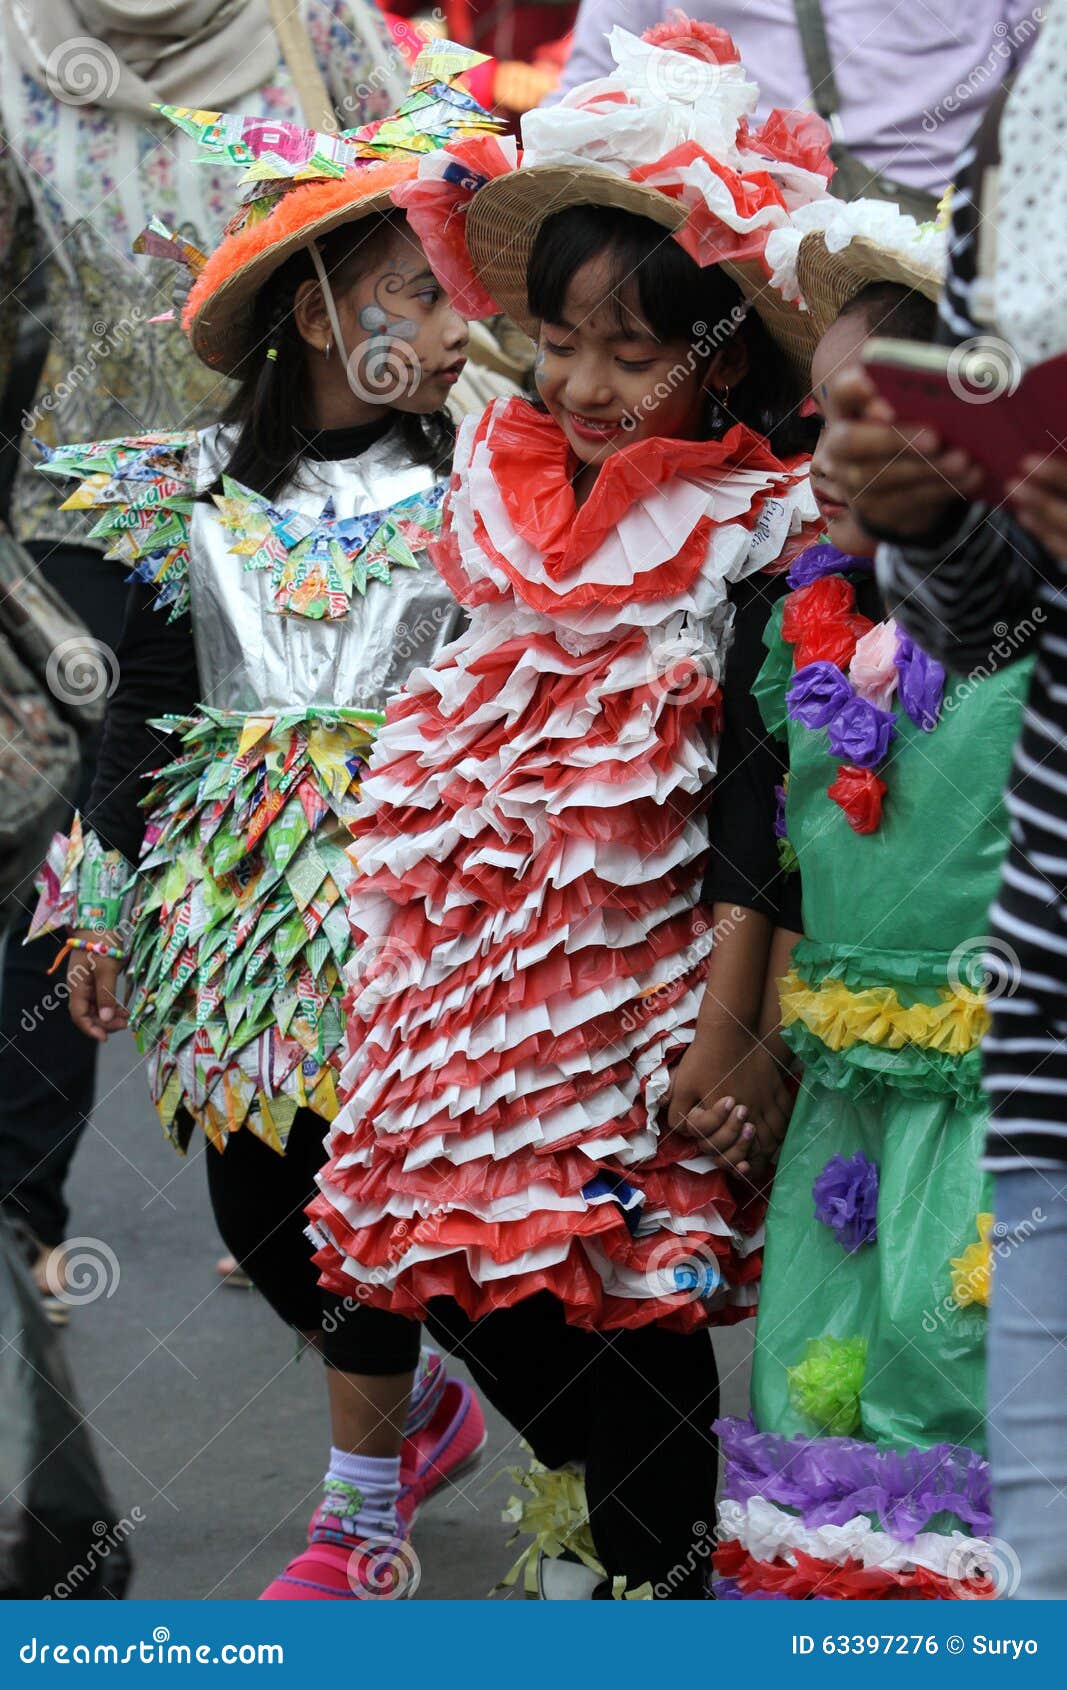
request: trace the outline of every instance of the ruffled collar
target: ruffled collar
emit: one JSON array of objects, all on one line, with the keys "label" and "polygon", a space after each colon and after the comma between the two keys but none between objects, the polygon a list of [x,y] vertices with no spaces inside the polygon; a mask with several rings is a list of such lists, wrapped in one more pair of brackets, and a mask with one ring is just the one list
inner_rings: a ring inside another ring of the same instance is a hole
[{"label": "ruffled collar", "polygon": [[743,425],[736,425],[720,440],[689,441],[653,438],[633,443],[606,460],[586,501],[579,507],[572,482],[579,464],[560,428],[550,416],[524,399],[509,400],[493,419],[493,471],[498,491],[516,533],[539,552],[547,575],[558,581],[573,573],[596,552],[626,512],[673,480],[721,476],[740,468],[788,477],[790,470],[775,457],[763,438]]}]

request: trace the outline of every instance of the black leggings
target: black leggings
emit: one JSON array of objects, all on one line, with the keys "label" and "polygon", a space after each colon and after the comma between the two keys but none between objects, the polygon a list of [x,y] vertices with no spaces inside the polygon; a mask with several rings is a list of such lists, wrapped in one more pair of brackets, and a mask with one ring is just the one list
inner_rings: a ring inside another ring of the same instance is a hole
[{"label": "black leggings", "polygon": [[539,1460],[551,1468],[570,1461],[584,1463],[590,1523],[596,1548],[609,1575],[624,1575],[631,1589],[649,1580],[657,1597],[700,1599],[710,1562],[717,1472],[717,1446],[710,1427],[718,1411],[718,1376],[709,1333],[682,1335],[653,1326],[596,1335],[566,1325],[561,1304],[545,1292],[472,1323],[451,1299],[432,1299],[424,1323],[434,1340],[464,1362],[486,1397],[530,1444]]},{"label": "black leggings", "polygon": [[[718,1455],[710,1426],[717,1414],[718,1386],[714,1354],[707,1332],[684,1336],[653,1326],[598,1335],[567,1326],[560,1303],[544,1292],[473,1323],[450,1298],[432,1299],[424,1323],[433,1340],[465,1363],[482,1392],[549,1468],[583,1462],[593,1539],[609,1575],[623,1575],[632,1589],[648,1580],[660,1597],[701,1597],[711,1543]],[[317,1115],[299,1110],[283,1157],[245,1129],[232,1135],[223,1153],[206,1146],[210,1197],[221,1236],[268,1303],[285,1322],[303,1332],[322,1330],[326,1364],[345,1371],[384,1376],[414,1369],[421,1331],[417,1322],[319,1289],[303,1210],[316,1189],[314,1176],[324,1161],[324,1127]]]},{"label": "black leggings", "polygon": [[213,1212],[222,1238],[271,1308],[288,1324],[305,1333],[321,1330],[323,1355],[327,1365],[346,1372],[386,1377],[415,1369],[421,1344],[419,1323],[349,1298],[343,1299],[319,1287],[303,1211],[316,1191],[315,1175],[325,1160],[325,1124],[319,1116],[303,1108],[296,1113],[284,1156],[279,1154],[245,1128],[231,1135],[222,1153],[208,1143],[206,1150],[208,1183]]}]

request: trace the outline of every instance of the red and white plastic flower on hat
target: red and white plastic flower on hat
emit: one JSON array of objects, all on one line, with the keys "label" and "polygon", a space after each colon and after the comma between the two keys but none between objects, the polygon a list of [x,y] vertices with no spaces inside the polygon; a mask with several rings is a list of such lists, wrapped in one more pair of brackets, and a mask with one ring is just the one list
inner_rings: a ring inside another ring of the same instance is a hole
[{"label": "red and white plastic flower on hat", "polygon": [[762,257],[769,232],[787,224],[793,209],[824,196],[833,168],[828,156],[831,137],[827,125],[814,113],[774,110],[758,129],[751,124],[759,96],[758,86],[747,76],[734,43],[724,30],[678,15],[639,39],[616,27],[608,40],[617,67],[609,76],[573,90],[558,106],[529,113],[523,124],[525,166],[567,163],[600,169],[641,182],[681,201],[688,218],[675,237],[699,264]]},{"label": "red and white plastic flower on hat", "polygon": [[[688,215],[675,237],[700,265],[754,258],[762,261],[769,233],[788,224],[794,209],[824,197],[833,168],[828,156],[831,137],[827,125],[815,113],[775,110],[758,129],[751,126],[760,91],[744,71],[736,45],[726,31],[678,12],[640,38],[614,27],[608,40],[617,68],[608,76],[575,88],[556,106],[529,111],[522,120],[523,168],[560,164],[598,170],[640,182],[680,200]],[[472,197],[491,178],[518,166],[515,143],[507,137],[480,137],[447,147],[420,160],[418,181],[398,187],[392,196],[406,211],[457,308],[471,316],[484,316],[497,308],[473,273],[464,238],[464,216]]]}]

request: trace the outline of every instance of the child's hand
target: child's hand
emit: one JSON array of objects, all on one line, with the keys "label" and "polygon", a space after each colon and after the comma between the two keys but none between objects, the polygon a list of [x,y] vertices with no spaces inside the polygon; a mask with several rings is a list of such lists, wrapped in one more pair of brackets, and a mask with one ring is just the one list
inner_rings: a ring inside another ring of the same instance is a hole
[{"label": "child's hand", "polygon": [[1058,559],[1067,561],[1067,456],[1056,455],[1043,458],[1032,456],[1024,459],[1020,467],[1018,481],[1007,490],[1021,525],[1044,545]]},{"label": "child's hand", "polygon": [[668,1127],[695,1138],[724,1165],[744,1174],[762,1175],[783,1140],[792,1107],[792,1096],[781,1068],[764,1043],[744,1027],[719,1026],[699,1036],[687,1050],[675,1075],[668,1112]]},{"label": "child's hand", "polygon": [[[122,965],[118,959],[82,949],[74,949],[68,959],[66,979],[69,990],[68,1008],[72,1019],[80,1031],[96,1042],[105,1042],[111,1034],[125,1030],[128,1022],[128,1012],[118,993]],[[116,945],[116,936],[92,930],[74,936]]]},{"label": "child's hand", "polygon": [[977,496],[983,481],[982,471],[964,451],[944,447],[932,429],[914,425],[896,426],[892,411],[860,368],[850,367],[839,372],[829,383],[824,405],[827,419],[826,453],[837,469],[851,509],[864,525],[908,539],[922,537],[941,528],[954,505]]},{"label": "child's hand", "polygon": [[727,1096],[708,1106],[696,1104],[679,1123],[679,1131],[695,1139],[722,1165],[741,1174],[749,1174],[751,1170],[750,1157],[757,1129],[749,1119],[746,1106],[737,1104],[732,1096]]}]

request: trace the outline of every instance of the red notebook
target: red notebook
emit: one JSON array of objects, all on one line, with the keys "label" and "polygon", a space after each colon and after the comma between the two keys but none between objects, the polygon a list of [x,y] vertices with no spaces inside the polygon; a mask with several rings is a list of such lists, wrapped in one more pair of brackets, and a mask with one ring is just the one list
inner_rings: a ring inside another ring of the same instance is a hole
[{"label": "red notebook", "polygon": [[1005,343],[990,338],[987,349],[948,348],[876,337],[867,342],[862,354],[865,369],[878,391],[892,406],[898,423],[926,423],[949,445],[966,450],[987,473],[982,496],[998,503],[1004,499],[1005,485],[1015,479],[1023,457],[1067,451],[1067,353],[1035,366],[1020,378],[1016,357]]}]

